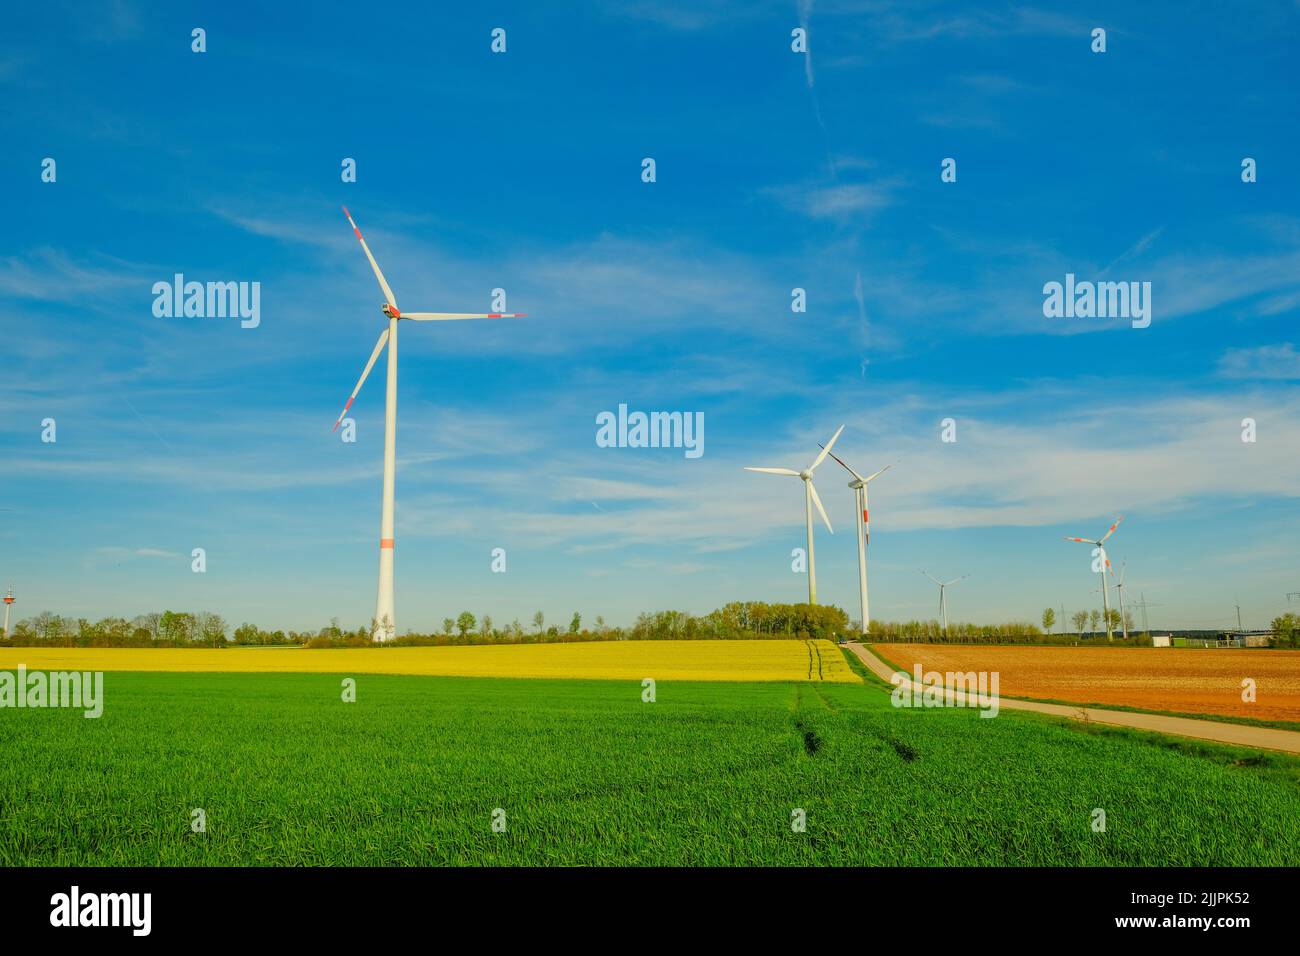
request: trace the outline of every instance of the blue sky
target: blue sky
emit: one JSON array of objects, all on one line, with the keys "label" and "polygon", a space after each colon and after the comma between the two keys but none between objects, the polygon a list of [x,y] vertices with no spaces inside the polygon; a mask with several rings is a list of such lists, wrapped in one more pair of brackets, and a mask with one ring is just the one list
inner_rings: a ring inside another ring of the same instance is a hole
[{"label": "blue sky", "polygon": [[[14,11],[0,44],[1,177],[8,228],[0,242],[0,321],[6,346],[0,411],[0,580],[14,583],[21,617],[44,609],[86,617],[183,607],[284,628],[363,623],[373,613],[382,457],[383,378],[374,374],[355,402],[356,444],[329,432],[384,323],[380,293],[339,207],[347,202],[405,310],[486,311],[497,286],[526,320],[401,325],[396,564],[398,629],[427,630],[463,609],[495,618],[628,621],[641,609],[707,610],[733,599],[802,600],[807,582],[789,567],[805,531],[798,483],[742,471],[742,465],[803,466],[841,423],[840,453],[860,471],[902,459],[872,487],[871,585],[873,617],[934,616],[937,595],[918,569],[966,580],[949,595],[952,617],[990,622],[1095,606],[1088,551],[1060,536],[1097,534],[1124,513],[1112,552],[1159,626],[1210,626],[1266,623],[1300,587],[1300,195],[1295,186],[1298,4],[1241,3],[1229,13],[1181,4],[1048,6],[899,3],[603,3],[544,13],[535,3],[464,9],[318,3],[309,10],[115,2]],[[1153,321],[1043,318],[1043,286],[1065,277],[1151,282]],[[618,407],[704,413],[705,451],[597,448],[595,416]],[[857,614],[853,504],[842,473],[830,462],[816,476],[837,532],[817,537],[819,597]],[[261,283],[261,321],[154,317],[152,286],[180,272],[190,279]],[[792,53],[790,31],[804,24],[811,53]],[[490,53],[492,28],[507,30],[507,53]],[[791,313],[793,287],[807,289],[808,312]],[[207,53],[190,52],[192,28],[207,30]],[[357,183],[340,182],[342,158],[357,160]],[[1090,52],[1092,28],[1107,29],[1107,52]],[[1242,158],[1258,161],[1258,182],[1241,182]],[[940,182],[943,158],[957,159],[957,182]],[[194,547],[207,550],[207,573],[190,572]],[[957,420],[957,443],[939,441],[945,417]],[[495,547],[507,549],[507,573],[490,572]],[[42,419],[57,420],[57,443],[41,442]],[[657,182],[641,182],[642,158],[656,159]],[[1258,441],[1240,441],[1244,417],[1257,420]],[[57,182],[41,182],[43,158],[57,160]]]}]

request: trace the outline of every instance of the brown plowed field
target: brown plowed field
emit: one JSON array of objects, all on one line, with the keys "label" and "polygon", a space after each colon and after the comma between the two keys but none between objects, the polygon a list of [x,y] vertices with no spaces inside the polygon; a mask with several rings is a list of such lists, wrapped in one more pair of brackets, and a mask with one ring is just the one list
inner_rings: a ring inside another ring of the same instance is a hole
[{"label": "brown plowed field", "polygon": [[[911,673],[916,662],[928,671],[998,671],[1001,694],[1008,696],[1138,708],[1187,714],[1214,714],[1300,722],[1300,652],[1273,650],[1003,646],[910,644],[875,644],[875,649],[893,664]],[[1242,701],[1244,678],[1256,681],[1256,702]]]}]

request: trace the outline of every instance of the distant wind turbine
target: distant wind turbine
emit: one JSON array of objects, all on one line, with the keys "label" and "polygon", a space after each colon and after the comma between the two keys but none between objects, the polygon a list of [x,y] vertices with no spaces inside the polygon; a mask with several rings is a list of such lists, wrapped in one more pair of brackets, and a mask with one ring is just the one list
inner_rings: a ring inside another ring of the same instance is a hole
[{"label": "distant wind turbine", "polygon": [[833,453],[829,453],[831,457],[851,474],[854,479],[848,484],[855,492],[861,614],[861,629],[864,636],[869,633],[869,614],[866,551],[869,539],[868,494],[867,484],[890,468],[893,463],[864,478]]},{"label": "distant wind turbine", "polygon": [[10,618],[11,608],[15,601],[12,586],[9,586],[8,591],[3,600],[5,605],[5,613],[3,635],[7,640],[11,635]]},{"label": "distant wind turbine", "polygon": [[921,572],[939,587],[939,601],[940,613],[942,620],[944,637],[946,638],[948,634],[948,621],[946,609],[946,588],[954,585],[970,575],[963,575],[958,578],[945,582],[940,581],[922,569]]},{"label": "distant wind turbine", "polygon": [[1115,531],[1125,517],[1121,516],[1110,526],[1106,534],[1097,540],[1066,536],[1065,540],[1093,545],[1098,549],[1103,563],[1101,588],[1103,597],[1104,615],[1108,637],[1108,641],[1113,639],[1113,630],[1109,614],[1108,591],[1106,577],[1106,571],[1112,573],[1109,560],[1104,547],[1104,543]]},{"label": "distant wind turbine", "polygon": [[388,320],[358,381],[334,426],[334,431],[338,428],[384,347],[388,344],[383,484],[382,499],[379,572],[376,611],[372,636],[375,641],[390,641],[396,633],[393,586],[396,403],[397,399],[397,332],[399,320],[431,321],[522,317],[524,313],[466,313],[400,312],[392,291],[347,208],[342,208],[353,228],[386,300],[381,309]]},{"label": "distant wind turbine", "polygon": [[751,467],[745,465],[745,470],[778,475],[799,477],[804,483],[805,492],[809,597],[809,604],[816,604],[816,594],[812,510],[814,503],[826,527],[833,535],[833,529],[825,510],[812,482],[813,473],[816,467],[822,463],[845,427],[841,425],[810,466],[802,471],[785,468]]},{"label": "distant wind turbine", "polygon": [[1119,611],[1123,634],[1123,639],[1127,641],[1129,637],[1125,615],[1123,596],[1123,592],[1126,568],[1126,561],[1121,563],[1121,568],[1116,585],[1119,603]]}]

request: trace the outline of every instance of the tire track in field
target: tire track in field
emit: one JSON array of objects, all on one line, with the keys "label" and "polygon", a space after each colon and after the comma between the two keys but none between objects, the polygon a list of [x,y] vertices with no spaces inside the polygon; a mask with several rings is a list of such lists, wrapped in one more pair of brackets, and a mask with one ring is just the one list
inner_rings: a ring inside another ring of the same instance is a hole
[{"label": "tire track in field", "polygon": [[[894,737],[874,728],[865,727],[866,732],[889,746],[899,758],[906,762],[912,762],[920,757],[920,753],[916,748],[902,740]],[[823,693],[817,683],[810,682],[808,686],[819,699],[823,706],[832,714],[839,716],[840,712],[838,707]]]},{"label": "tire track in field", "polygon": [[812,682],[813,678],[814,670],[816,671],[816,679],[820,681],[824,679],[823,661],[820,652],[820,648],[816,646],[816,641],[812,640],[804,640],[809,653],[808,680]]},{"label": "tire track in field", "polygon": [[810,757],[815,757],[823,743],[821,736],[806,723],[802,716],[803,709],[803,688],[806,686],[814,692],[823,706],[828,706],[826,700],[817,688],[816,684],[811,682],[805,685],[795,685],[795,697],[791,717],[794,729],[801,738],[806,754]]}]

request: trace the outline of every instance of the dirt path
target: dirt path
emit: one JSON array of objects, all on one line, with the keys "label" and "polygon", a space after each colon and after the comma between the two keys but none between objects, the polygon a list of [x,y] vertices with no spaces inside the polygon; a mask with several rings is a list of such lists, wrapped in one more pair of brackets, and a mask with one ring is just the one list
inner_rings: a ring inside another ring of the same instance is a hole
[{"label": "dirt path", "polygon": [[[1001,697],[998,704],[1001,709],[1024,710],[1104,724],[1114,725],[1224,743],[1300,754],[1300,732],[1204,720],[1025,701]],[[850,642],[846,646],[874,673],[887,683],[896,671],[859,643]],[[947,699],[952,700],[955,692],[946,689]],[[916,689],[915,682],[908,676],[907,681]]]}]

